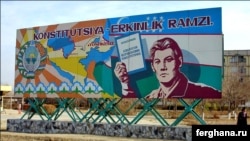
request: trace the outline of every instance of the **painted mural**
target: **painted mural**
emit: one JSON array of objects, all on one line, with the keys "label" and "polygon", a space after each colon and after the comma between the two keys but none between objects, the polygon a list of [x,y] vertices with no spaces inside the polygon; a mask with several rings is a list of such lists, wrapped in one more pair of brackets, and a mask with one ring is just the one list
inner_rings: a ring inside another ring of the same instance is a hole
[{"label": "painted mural", "polygon": [[55,98],[79,98],[83,97],[88,98],[168,98],[221,98],[223,41],[221,8],[202,9],[160,13],[113,18],[84,21],[27,28],[17,30],[16,47],[15,82],[15,95],[24,97]]}]

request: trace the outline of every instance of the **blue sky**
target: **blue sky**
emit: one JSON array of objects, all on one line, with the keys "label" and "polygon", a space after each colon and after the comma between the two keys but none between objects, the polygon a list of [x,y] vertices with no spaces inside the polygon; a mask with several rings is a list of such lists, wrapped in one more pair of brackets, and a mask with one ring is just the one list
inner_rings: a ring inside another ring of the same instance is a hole
[{"label": "blue sky", "polygon": [[1,85],[10,85],[14,88],[15,66],[15,57],[16,35],[16,31],[17,29],[55,24],[74,22],[117,17],[155,13],[168,12],[187,10],[209,8],[218,7],[222,7],[222,27],[224,35],[224,50],[249,50],[250,48],[249,44],[250,22],[250,1],[1,1],[1,62],[0,81]]}]

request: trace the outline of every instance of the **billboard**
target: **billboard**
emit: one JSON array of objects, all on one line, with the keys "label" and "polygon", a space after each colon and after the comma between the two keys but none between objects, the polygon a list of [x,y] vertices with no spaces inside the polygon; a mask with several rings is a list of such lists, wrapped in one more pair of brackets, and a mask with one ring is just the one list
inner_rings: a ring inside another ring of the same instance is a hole
[{"label": "billboard", "polygon": [[222,30],[222,12],[221,8],[210,8],[206,9],[189,10],[150,14],[84,21],[27,28],[17,30],[16,47],[15,82],[15,95],[25,97],[54,98],[58,97],[73,98],[85,97],[86,98],[160,98],[221,98],[222,80],[223,37]]}]

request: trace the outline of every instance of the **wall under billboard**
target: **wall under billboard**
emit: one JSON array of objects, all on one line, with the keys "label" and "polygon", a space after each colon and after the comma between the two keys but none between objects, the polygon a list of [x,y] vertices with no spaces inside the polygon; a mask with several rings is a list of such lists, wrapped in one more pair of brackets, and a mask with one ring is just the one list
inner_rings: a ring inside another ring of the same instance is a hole
[{"label": "wall under billboard", "polygon": [[221,8],[210,8],[204,9],[180,11],[132,16],[76,22],[27,28],[17,30],[15,76],[15,95],[25,97],[52,98],[60,97],[71,98],[77,98],[81,97],[90,98],[159,98],[221,98],[222,80],[223,37],[222,32],[222,19]]}]

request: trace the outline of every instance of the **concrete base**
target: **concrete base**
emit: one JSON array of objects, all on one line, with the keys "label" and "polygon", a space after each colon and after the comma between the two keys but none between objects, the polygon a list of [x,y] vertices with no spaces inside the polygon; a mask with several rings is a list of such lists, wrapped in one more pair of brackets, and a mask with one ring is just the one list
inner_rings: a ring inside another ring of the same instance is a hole
[{"label": "concrete base", "polygon": [[118,124],[96,123],[84,123],[68,121],[45,121],[41,120],[13,119],[7,119],[7,131],[10,132],[35,133],[44,134],[83,134],[98,135],[118,137],[144,138],[151,139],[156,139],[177,140],[192,141],[192,128],[187,126],[183,127],[177,127],[179,126],[173,127],[169,126],[149,125],[128,125]]}]

